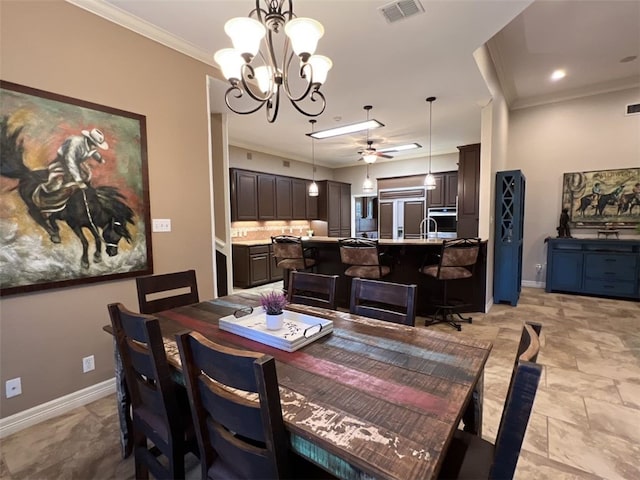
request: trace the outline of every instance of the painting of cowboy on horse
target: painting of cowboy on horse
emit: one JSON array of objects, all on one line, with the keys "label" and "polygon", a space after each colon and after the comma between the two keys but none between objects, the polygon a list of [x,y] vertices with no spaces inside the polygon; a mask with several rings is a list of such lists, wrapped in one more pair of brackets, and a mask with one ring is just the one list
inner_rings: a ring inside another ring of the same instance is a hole
[{"label": "painting of cowboy on horse", "polygon": [[141,121],[97,109],[75,105],[83,102],[65,97],[48,98],[47,93],[2,81],[0,100],[0,231],[0,294],[7,294],[143,274],[151,271],[147,189],[140,134]]},{"label": "painting of cowboy on horse", "polygon": [[583,172],[565,173],[563,179],[563,207],[568,209],[572,225],[578,227],[600,227],[605,224],[613,224],[618,227],[633,226],[640,223],[640,168],[623,169]]}]

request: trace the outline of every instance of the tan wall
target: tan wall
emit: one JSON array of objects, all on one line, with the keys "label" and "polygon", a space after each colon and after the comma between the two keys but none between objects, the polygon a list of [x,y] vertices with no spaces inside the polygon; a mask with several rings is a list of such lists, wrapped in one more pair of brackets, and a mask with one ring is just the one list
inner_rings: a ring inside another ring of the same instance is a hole
[{"label": "tan wall", "polygon": [[[152,234],[154,269],[159,273],[196,267],[201,297],[213,297],[212,232],[210,208],[208,124],[206,75],[214,73],[213,68],[167,48],[62,1],[3,2],[0,7],[0,58],[2,79],[40,89],[146,115],[151,213],[152,217],[172,219],[172,233]],[[109,322],[106,304],[118,300],[137,310],[134,280],[123,280],[1,298],[0,303],[0,376],[3,396],[0,406],[0,416],[5,417],[113,377],[112,341],[100,328]],[[9,399],[4,398],[4,381],[18,376],[22,378],[23,395]],[[81,358],[95,354],[96,370],[82,375]]]},{"label": "tan wall", "polygon": [[[546,249],[544,238],[555,235],[561,209],[562,181],[563,174],[568,172],[635,167],[640,167],[640,115],[624,116],[625,104],[640,102],[640,88],[626,90],[511,111],[509,119],[509,140],[506,170],[521,169],[526,177],[525,221],[523,263],[523,279],[544,281],[544,273],[536,277],[535,264],[546,264]],[[572,235],[584,238],[596,236],[596,231],[573,229]],[[634,234],[630,231],[623,231],[620,238]]]}]

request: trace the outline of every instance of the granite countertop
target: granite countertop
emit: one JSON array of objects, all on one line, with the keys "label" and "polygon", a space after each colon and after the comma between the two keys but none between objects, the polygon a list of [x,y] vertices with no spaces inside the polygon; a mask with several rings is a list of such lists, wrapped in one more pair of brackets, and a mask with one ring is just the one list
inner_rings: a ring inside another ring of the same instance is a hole
[{"label": "granite countertop", "polygon": [[[378,239],[379,245],[439,245],[448,238],[431,238],[429,239],[399,239],[395,240],[391,239]],[[323,243],[337,243],[340,237],[315,236],[309,237],[303,236],[301,240],[305,241]],[[248,246],[271,245],[271,240],[269,239],[262,240],[233,240],[231,244],[238,245]]]}]

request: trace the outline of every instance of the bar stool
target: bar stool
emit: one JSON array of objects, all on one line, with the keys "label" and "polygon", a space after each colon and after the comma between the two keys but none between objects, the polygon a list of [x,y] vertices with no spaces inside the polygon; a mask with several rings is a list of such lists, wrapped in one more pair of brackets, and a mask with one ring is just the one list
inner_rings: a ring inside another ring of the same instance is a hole
[{"label": "bar stool", "polygon": [[436,311],[431,322],[425,320],[425,325],[429,326],[439,323],[447,323],[461,332],[461,325],[454,320],[454,313],[462,320],[472,323],[472,317],[463,317],[457,310],[467,305],[459,302],[454,304],[448,296],[447,290],[448,282],[473,277],[481,242],[479,238],[460,238],[462,239],[447,240],[443,241],[438,264],[422,266],[420,272],[442,282],[442,302],[435,305]]},{"label": "bar stool", "polygon": [[377,240],[359,237],[353,237],[338,240],[341,260],[343,264],[348,265],[348,267],[344,272],[345,276],[369,279],[380,279],[388,275],[391,271],[390,267],[382,264],[380,260],[382,255],[379,251],[379,245]]},{"label": "bar stool", "polygon": [[291,271],[306,270],[312,268],[316,265],[316,260],[314,256],[315,249],[304,249],[301,237],[286,235],[272,236],[273,253],[276,260],[276,265],[284,270],[284,276],[283,285],[285,292],[288,287],[289,275]]}]

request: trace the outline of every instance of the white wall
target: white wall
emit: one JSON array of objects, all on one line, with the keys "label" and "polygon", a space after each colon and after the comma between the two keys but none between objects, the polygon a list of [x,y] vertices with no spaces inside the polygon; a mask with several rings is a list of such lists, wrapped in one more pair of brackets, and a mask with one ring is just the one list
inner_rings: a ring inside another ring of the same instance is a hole
[{"label": "white wall", "polygon": [[[546,247],[543,240],[548,236],[555,236],[561,210],[562,176],[567,172],[640,167],[640,115],[624,116],[624,109],[627,104],[640,102],[640,86],[636,88],[510,111],[507,169],[521,169],[526,177],[525,220],[523,264],[523,280],[544,280],[544,272],[536,278],[535,263],[546,264]],[[573,235],[579,237],[595,237],[595,231],[573,229]],[[621,236],[634,235],[631,231],[623,232]]]},{"label": "white wall", "polygon": [[[307,163],[276,156],[261,152],[234,146],[229,146],[229,167],[238,168],[255,171],[272,173],[278,175],[309,179],[312,179],[312,169],[311,160]],[[315,180],[333,180],[333,169],[316,165]],[[289,162],[289,167],[285,167],[283,162]],[[248,158],[250,153],[251,159]]]}]

